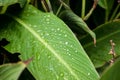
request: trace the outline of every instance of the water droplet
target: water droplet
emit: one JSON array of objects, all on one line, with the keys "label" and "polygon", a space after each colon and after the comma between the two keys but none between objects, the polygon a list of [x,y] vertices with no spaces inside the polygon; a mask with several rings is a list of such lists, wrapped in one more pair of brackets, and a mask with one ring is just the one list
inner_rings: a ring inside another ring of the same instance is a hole
[{"label": "water droplet", "polygon": [[38,56],[38,60],[40,60],[40,56]]},{"label": "water droplet", "polygon": [[73,47],[73,45],[70,45],[70,47]]},{"label": "water droplet", "polygon": [[87,73],[88,77],[90,74],[91,73]]},{"label": "water droplet", "polygon": [[67,54],[70,56],[72,54]]},{"label": "water droplet", "polygon": [[37,30],[37,32],[40,32],[42,30]]},{"label": "water droplet", "polygon": [[69,42],[65,42],[66,46],[68,43]]},{"label": "water droplet", "polygon": [[35,27],[37,27],[37,25],[32,26]]},{"label": "water droplet", "polygon": [[50,17],[50,15],[47,15],[47,17]]},{"label": "water droplet", "polygon": [[64,36],[67,37],[66,33]]},{"label": "water droplet", "polygon": [[47,22],[48,25],[50,22]]},{"label": "water droplet", "polygon": [[26,14],[26,16],[30,16],[30,14]]},{"label": "water droplet", "polygon": [[27,25],[31,27],[32,25],[31,24]]},{"label": "water droplet", "polygon": [[60,73],[60,76],[63,77],[64,75],[64,73]]},{"label": "water droplet", "polygon": [[60,29],[61,28],[57,28],[58,32]]},{"label": "water droplet", "polygon": [[76,53],[79,51],[75,50],[75,54]]},{"label": "water droplet", "polygon": [[46,35],[48,36],[50,34],[47,33]]},{"label": "water droplet", "polygon": [[59,36],[63,34],[58,34]]},{"label": "water droplet", "polygon": [[47,17],[46,21],[50,21]]},{"label": "water droplet", "polygon": [[50,57],[52,56],[48,56],[48,59],[52,58]]},{"label": "water droplet", "polygon": [[37,14],[36,13],[38,12],[34,10],[33,13]]}]

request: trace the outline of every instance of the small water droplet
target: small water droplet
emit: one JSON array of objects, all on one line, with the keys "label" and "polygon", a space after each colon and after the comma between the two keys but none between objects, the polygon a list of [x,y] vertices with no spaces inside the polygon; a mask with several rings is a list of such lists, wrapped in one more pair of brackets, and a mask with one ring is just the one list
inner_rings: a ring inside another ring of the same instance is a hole
[{"label": "small water droplet", "polygon": [[50,17],[50,15],[47,15],[47,17]]},{"label": "small water droplet", "polygon": [[64,73],[60,73],[60,76],[63,77],[64,75]]},{"label": "small water droplet", "polygon": [[87,73],[88,77],[90,74],[91,73]]},{"label": "small water droplet", "polygon": [[31,27],[32,25],[31,24],[27,25]]},{"label": "small water droplet", "polygon": [[69,42],[65,42],[66,46],[68,43]]},{"label": "small water droplet", "polygon": [[47,17],[46,21],[50,21]]},{"label": "small water droplet", "polygon": [[61,28],[57,28],[58,32],[60,29]]},{"label": "small water droplet", "polygon": [[58,34],[59,36],[63,34]]},{"label": "small water droplet", "polygon": [[48,56],[48,59],[52,58],[50,57],[52,56]]},{"label": "small water droplet", "polygon": [[48,25],[50,22],[47,22]]},{"label": "small water droplet", "polygon": [[26,14],[26,16],[30,16],[30,14]]},{"label": "small water droplet", "polygon": [[38,56],[38,60],[40,60],[40,56]]},{"label": "small water droplet", "polygon": [[35,27],[37,27],[37,25],[32,26]]},{"label": "small water droplet", "polygon": [[70,56],[72,54],[67,54]]},{"label": "small water droplet", "polygon": [[50,34],[47,33],[46,35],[48,36]]},{"label": "small water droplet", "polygon": [[34,10],[33,13],[37,14],[36,13],[38,12]]},{"label": "small water droplet", "polygon": [[70,47],[73,47],[73,45],[70,45]]},{"label": "small water droplet", "polygon": [[40,32],[42,30],[37,30],[37,32]]},{"label": "small water droplet", "polygon": [[75,54],[76,53],[79,51],[75,50]]},{"label": "small water droplet", "polygon": [[66,33],[64,36],[67,37]]}]

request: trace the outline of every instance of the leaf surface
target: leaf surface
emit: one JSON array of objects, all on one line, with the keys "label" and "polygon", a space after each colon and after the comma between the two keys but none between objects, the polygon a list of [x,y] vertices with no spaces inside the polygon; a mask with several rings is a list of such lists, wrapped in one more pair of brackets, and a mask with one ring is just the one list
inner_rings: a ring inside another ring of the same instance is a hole
[{"label": "leaf surface", "polygon": [[30,6],[26,6],[24,10],[18,15],[16,16],[12,16],[14,20],[12,21],[11,22],[11,18],[7,19],[5,23],[5,25],[3,20],[1,20],[3,24],[0,27],[1,27],[0,32],[0,38],[6,38],[9,42],[10,40],[10,44],[6,46],[6,49],[12,52],[17,52],[15,51],[22,53],[20,57],[21,57],[22,60],[29,59],[27,58],[33,57],[33,61],[31,63],[28,67],[28,68],[33,75],[36,79],[37,80],[83,80],[97,80],[99,77],[93,65],[80,44],[79,43],[75,36],[67,26],[66,24],[62,22],[62,21],[52,14],[50,13],[44,13],[40,11],[33,7],[34,6],[28,5]]},{"label": "leaf surface", "polygon": [[119,76],[120,72],[119,70],[120,66],[120,59],[118,60],[114,63],[112,64],[114,65],[112,65],[106,69],[102,75],[100,80],[119,80],[120,78],[120,74]]},{"label": "leaf surface", "polygon": [[120,42],[120,36],[119,38],[120,32],[120,28],[119,30],[120,26],[119,28],[120,24],[120,21],[114,21],[116,22],[111,22],[101,25],[96,29],[93,31],[96,33],[97,39],[96,47],[94,47],[91,41],[92,41],[90,38],[90,36],[87,36],[80,40],[82,44],[89,56],[93,62],[95,66],[96,67],[100,67],[110,60],[112,57],[112,56],[108,54],[110,52],[111,46],[110,44],[110,40],[114,40],[112,41],[116,44],[115,46],[115,50],[117,55],[120,55],[119,47],[120,43],[119,40]]}]

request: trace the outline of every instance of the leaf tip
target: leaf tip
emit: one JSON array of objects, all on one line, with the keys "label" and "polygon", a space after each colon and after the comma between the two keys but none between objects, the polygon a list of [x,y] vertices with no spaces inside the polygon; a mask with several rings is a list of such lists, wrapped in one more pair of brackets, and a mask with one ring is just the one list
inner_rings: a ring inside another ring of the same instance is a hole
[{"label": "leaf tip", "polygon": [[96,46],[96,38],[93,39],[94,45],[95,48]]},{"label": "leaf tip", "polygon": [[33,57],[25,61],[22,62],[27,65],[33,60],[33,59]]}]

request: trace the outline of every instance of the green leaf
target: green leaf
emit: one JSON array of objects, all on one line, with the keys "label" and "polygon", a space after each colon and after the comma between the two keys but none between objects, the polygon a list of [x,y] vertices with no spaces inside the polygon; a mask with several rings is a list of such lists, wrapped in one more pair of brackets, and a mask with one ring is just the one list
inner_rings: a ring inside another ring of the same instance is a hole
[{"label": "green leaf", "polygon": [[97,38],[96,47],[94,47],[91,41],[92,41],[90,38],[90,36],[87,36],[80,40],[82,44],[85,49],[85,50],[88,54],[95,66],[96,67],[100,67],[110,60],[112,57],[112,56],[107,53],[109,53],[111,48],[110,41],[110,40],[114,40],[112,41],[116,44],[115,49],[117,55],[120,55],[120,51],[119,49],[120,41],[119,43],[120,39],[119,35],[120,33],[120,28],[119,30],[120,26],[119,28],[120,24],[120,21],[114,21],[116,22],[111,22],[101,25],[94,30],[95,34],[96,32]]},{"label": "green leaf", "polygon": [[26,67],[26,63],[22,62],[17,62],[19,63],[11,63],[0,65],[0,80],[17,80],[19,77],[21,73],[25,68]]},{"label": "green leaf", "polygon": [[114,3],[114,0],[99,0],[98,3],[98,5],[107,10],[111,10],[112,7]]},{"label": "green leaf", "polygon": [[56,79],[62,80],[66,80],[64,79],[71,80],[98,80],[99,76],[96,71],[93,65],[83,49],[81,45],[78,41],[75,36],[67,26],[66,24],[51,13],[44,13],[29,5],[30,6],[26,6],[24,10],[17,16],[13,16],[13,22],[11,18],[9,19],[7,18],[4,23],[4,19],[0,17],[2,24],[0,24],[0,38],[6,38],[9,42],[10,40],[10,44],[6,46],[6,49],[12,52],[17,52],[15,51],[22,53],[20,57],[21,57],[22,60],[29,59],[27,58],[33,57],[33,60],[29,66],[28,64],[28,68],[33,75],[36,79],[37,80],[58,80]]},{"label": "green leaf", "polygon": [[84,21],[78,16],[70,10],[66,10],[62,12],[60,16],[63,20],[69,23],[71,23],[75,24],[79,27],[83,29],[85,31],[90,34],[94,41],[94,44],[96,44],[96,37],[95,33],[91,30],[90,29]]},{"label": "green leaf", "polygon": [[120,66],[120,59],[118,60],[114,63],[112,64],[114,65],[112,65],[106,69],[102,75],[100,80],[119,80],[120,78],[120,74],[119,76],[120,72],[119,70]]},{"label": "green leaf", "polygon": [[24,7],[24,6],[27,1],[28,0],[0,0],[0,14],[4,14],[9,6],[14,4],[19,3],[20,5],[20,7]]}]

